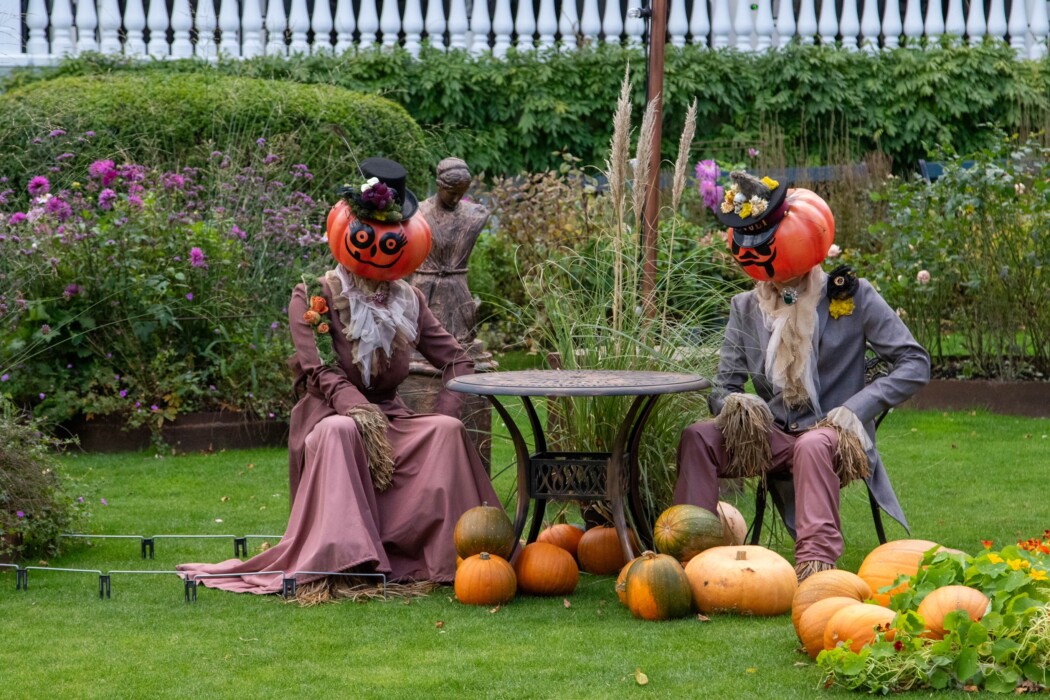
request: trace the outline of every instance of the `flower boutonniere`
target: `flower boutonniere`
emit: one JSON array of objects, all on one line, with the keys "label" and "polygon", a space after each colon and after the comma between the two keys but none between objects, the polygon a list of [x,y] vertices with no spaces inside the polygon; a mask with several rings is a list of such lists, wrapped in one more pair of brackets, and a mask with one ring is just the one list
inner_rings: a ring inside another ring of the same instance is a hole
[{"label": "flower boutonniere", "polygon": [[829,298],[829,312],[832,318],[837,319],[843,316],[851,315],[855,307],[853,298],[859,286],[858,279],[855,271],[847,265],[842,265],[831,272],[828,277],[827,286],[827,294]]},{"label": "flower boutonniere", "polygon": [[331,365],[336,363],[331,334],[331,327],[328,319],[329,309],[325,297],[320,294],[320,290],[316,284],[312,285],[304,274],[303,281],[306,286],[309,304],[309,309],[304,313],[303,320],[312,326],[314,333],[319,355],[323,363]]}]

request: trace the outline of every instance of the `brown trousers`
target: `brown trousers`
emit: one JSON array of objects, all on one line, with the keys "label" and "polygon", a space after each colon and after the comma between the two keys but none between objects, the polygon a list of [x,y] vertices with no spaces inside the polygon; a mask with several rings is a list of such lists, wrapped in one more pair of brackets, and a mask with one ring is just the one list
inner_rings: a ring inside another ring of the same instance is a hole
[{"label": "brown trousers", "polygon": [[[837,442],[836,432],[829,428],[811,430],[795,435],[784,432],[774,427],[770,434],[773,464],[772,472],[791,471],[795,489],[796,562],[815,560],[834,564],[843,551],[839,509],[839,478],[835,473],[833,463]],[[696,422],[684,430],[678,449],[678,477],[674,493],[674,502],[693,504],[715,512],[719,498],[718,478],[725,472],[729,459],[721,431],[712,421]]]}]

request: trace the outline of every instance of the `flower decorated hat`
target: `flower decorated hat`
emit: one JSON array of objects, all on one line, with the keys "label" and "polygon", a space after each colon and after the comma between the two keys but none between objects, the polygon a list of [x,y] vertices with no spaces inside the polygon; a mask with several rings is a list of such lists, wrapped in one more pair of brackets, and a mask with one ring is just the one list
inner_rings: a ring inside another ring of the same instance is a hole
[{"label": "flower decorated hat", "polygon": [[760,282],[787,282],[799,278],[824,260],[834,240],[834,218],[826,202],[814,192],[803,188],[791,188],[767,177],[760,179],[741,170],[730,173],[732,186],[726,190],[724,200],[715,212],[716,217],[729,228],[730,253],[748,275]]},{"label": "flower decorated hat", "polygon": [[378,281],[398,280],[412,274],[429,254],[432,243],[431,229],[423,216],[415,216],[418,209],[418,199],[407,186],[407,171],[401,164],[387,158],[373,157],[359,163],[361,182],[345,184],[336,191],[340,198],[328,215],[327,226],[328,243],[336,260],[350,272],[360,277]]}]

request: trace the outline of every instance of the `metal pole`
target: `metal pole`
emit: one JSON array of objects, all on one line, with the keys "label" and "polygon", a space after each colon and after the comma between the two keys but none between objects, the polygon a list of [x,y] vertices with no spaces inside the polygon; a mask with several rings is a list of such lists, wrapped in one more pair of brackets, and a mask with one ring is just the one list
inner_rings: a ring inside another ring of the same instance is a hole
[{"label": "metal pole", "polygon": [[656,310],[654,301],[657,260],[657,250],[660,198],[660,179],[662,128],[662,109],[665,48],[667,27],[667,0],[652,0],[651,19],[650,26],[647,94],[650,100],[655,100],[654,107],[655,120],[650,154],[649,179],[642,224],[643,232],[643,259],[642,290],[646,313],[655,317]]}]

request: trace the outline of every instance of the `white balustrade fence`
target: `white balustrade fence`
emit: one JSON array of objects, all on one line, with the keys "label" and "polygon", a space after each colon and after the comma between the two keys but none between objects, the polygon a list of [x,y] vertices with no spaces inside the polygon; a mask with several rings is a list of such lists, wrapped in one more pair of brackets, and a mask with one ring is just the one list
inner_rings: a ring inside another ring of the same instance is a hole
[{"label": "white balustrade fence", "polygon": [[[219,54],[234,58],[344,51],[352,47],[402,46],[416,56],[424,39],[439,47],[503,56],[512,45],[520,50],[571,49],[589,41],[642,44],[645,24],[633,11],[641,7],[641,0],[125,0],[79,0],[0,0],[0,66],[51,64],[66,56],[88,51],[139,57],[215,59]],[[802,42],[837,42],[850,49],[876,51],[927,38],[932,41],[949,34],[972,42],[991,36],[1008,40],[1020,57],[1038,59],[1047,54],[1048,0],[703,0],[668,0],[668,43],[678,47],[688,43],[756,51],[782,46],[797,35]]]}]

